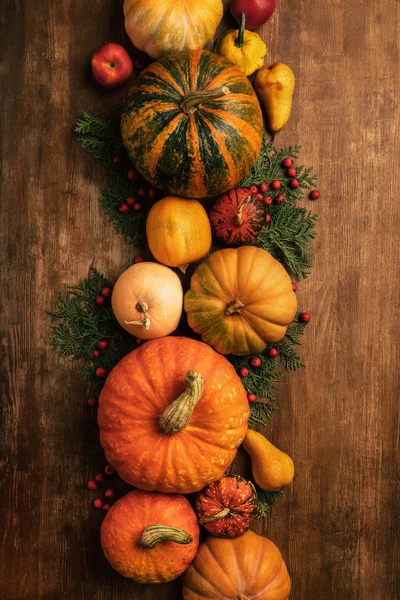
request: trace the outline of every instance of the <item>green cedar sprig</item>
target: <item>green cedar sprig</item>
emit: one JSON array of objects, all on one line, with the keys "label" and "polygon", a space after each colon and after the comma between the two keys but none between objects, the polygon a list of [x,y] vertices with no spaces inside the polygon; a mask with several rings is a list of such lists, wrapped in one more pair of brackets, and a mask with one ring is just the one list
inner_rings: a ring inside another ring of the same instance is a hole
[{"label": "green cedar sprig", "polygon": [[[117,364],[122,357],[137,346],[135,338],[130,335],[118,324],[111,307],[110,299],[106,297],[104,305],[98,306],[95,301],[103,289],[112,287],[111,281],[93,268],[90,272],[89,277],[81,280],[78,285],[69,287],[64,297],[60,295],[57,309],[53,312],[48,312],[52,321],[52,346],[58,350],[60,356],[69,356],[73,360],[80,360],[91,361],[78,372],[84,379],[92,382],[92,392],[97,396],[103,386],[105,379],[95,375],[97,367],[105,368],[107,374]],[[101,350],[98,359],[92,359],[91,354],[96,348],[98,343],[103,339],[107,341],[108,346],[105,350]]]},{"label": "green cedar sprig", "polygon": [[282,490],[275,492],[267,492],[255,485],[257,494],[258,514],[259,518],[267,518],[269,515],[271,506],[275,504],[279,500],[283,494]]},{"label": "green cedar sprig", "polygon": [[[248,376],[242,378],[242,382],[247,392],[257,396],[257,401],[250,404],[249,428],[253,428],[258,424],[264,425],[269,421],[274,410],[277,410],[275,393],[276,383],[283,373],[278,368],[279,361],[286,370],[295,370],[304,365],[299,358],[296,346],[301,344],[301,338],[308,323],[300,321],[301,312],[298,312],[282,340],[273,344],[269,344],[263,352],[240,357],[230,355],[228,358],[237,371],[244,366],[249,370]],[[250,367],[250,361],[253,356],[261,357],[261,367]],[[271,348],[275,348],[278,353],[278,357],[272,358],[268,354]]]}]

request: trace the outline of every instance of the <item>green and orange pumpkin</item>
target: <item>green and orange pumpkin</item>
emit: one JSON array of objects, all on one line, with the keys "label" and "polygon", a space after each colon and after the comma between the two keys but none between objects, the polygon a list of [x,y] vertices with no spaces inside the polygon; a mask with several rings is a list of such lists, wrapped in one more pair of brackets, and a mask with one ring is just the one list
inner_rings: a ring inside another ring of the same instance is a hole
[{"label": "green and orange pumpkin", "polygon": [[211,209],[209,216],[212,230],[216,238],[228,245],[237,246],[251,244],[264,227],[266,218],[265,206],[258,196],[246,188],[234,188],[219,197]]},{"label": "green and orange pumpkin", "polygon": [[262,115],[259,102],[249,81],[239,68],[217,54],[206,51],[186,51],[169,55],[153,63],[142,72],[132,87],[121,121],[122,138],[128,153],[138,171],[156,187],[161,188],[170,194],[188,198],[198,198],[215,196],[235,186],[251,169],[259,154],[262,141]]}]

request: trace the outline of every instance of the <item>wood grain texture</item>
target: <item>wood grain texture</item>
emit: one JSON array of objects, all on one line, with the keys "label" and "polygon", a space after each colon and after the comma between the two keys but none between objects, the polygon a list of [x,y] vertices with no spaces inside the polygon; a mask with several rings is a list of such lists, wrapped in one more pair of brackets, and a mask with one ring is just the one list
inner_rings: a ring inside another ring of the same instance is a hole
[{"label": "wood grain texture", "polygon": [[[293,579],[292,600],[391,600],[400,597],[399,564],[399,302],[399,124],[399,31],[400,3],[395,0],[330,2],[279,0],[275,16],[261,31],[268,47],[267,62],[284,61],[294,69],[297,79],[292,119],[276,140],[278,145],[303,143],[302,162],[316,166],[322,198],[311,206],[320,213],[315,251],[315,265],[310,279],[299,285],[299,304],[313,315],[301,353],[308,368],[285,377],[279,393],[280,409],[267,432],[271,440],[295,459],[296,478],[262,529],[281,549]],[[113,278],[131,259],[134,251],[112,230],[96,201],[105,174],[73,141],[72,127],[82,109],[100,111],[122,103],[127,89],[108,92],[92,83],[88,64],[93,49],[108,40],[129,44],[123,32],[120,0],[101,0],[65,2],[2,0],[0,11],[1,176],[0,229],[1,302],[0,591],[1,600],[157,600],[180,598],[180,582],[151,588],[126,581],[107,566],[98,541],[102,515],[90,508],[93,497],[85,488],[85,481],[104,465],[94,418],[85,407],[86,386],[75,376],[76,365],[59,359],[49,345],[49,324],[44,309],[54,306],[60,289],[86,275],[92,263]],[[245,456],[239,456],[239,464],[247,465]]]}]

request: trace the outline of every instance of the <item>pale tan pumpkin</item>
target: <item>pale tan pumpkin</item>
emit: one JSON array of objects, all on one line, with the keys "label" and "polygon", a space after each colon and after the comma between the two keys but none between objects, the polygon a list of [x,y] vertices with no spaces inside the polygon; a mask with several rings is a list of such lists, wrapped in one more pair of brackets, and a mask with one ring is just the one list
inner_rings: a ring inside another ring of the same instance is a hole
[{"label": "pale tan pumpkin", "polygon": [[125,0],[123,7],[125,19],[125,29],[135,47],[147,53],[153,58],[158,58],[165,54],[175,51],[190,50],[197,50],[202,48],[211,41],[222,18],[223,12],[222,0]]},{"label": "pale tan pumpkin", "polygon": [[149,213],[146,225],[147,238],[150,250],[155,258],[160,262],[171,267],[178,267],[184,272],[189,263],[199,260],[205,256],[210,248],[212,239],[210,223],[205,208],[195,199],[183,199],[178,197],[170,196],[162,199],[154,204]]},{"label": "pale tan pumpkin", "polygon": [[112,295],[112,307],[116,318],[122,327],[135,336],[141,339],[147,340],[165,336],[174,331],[178,324],[182,313],[183,293],[182,286],[178,277],[172,270],[165,266],[154,262],[141,262],[133,265],[121,274],[114,287]]}]

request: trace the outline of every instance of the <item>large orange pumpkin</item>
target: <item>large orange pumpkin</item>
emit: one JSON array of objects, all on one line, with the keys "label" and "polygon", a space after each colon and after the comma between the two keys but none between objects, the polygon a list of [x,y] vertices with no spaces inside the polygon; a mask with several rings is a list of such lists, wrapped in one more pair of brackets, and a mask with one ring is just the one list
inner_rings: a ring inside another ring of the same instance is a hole
[{"label": "large orange pumpkin", "polygon": [[266,251],[260,248],[249,246],[237,248],[224,249],[211,254],[205,262],[198,266],[191,280],[191,286],[185,295],[184,306],[190,327],[196,332],[201,334],[203,340],[222,354],[244,355],[262,351],[269,342],[276,342],[284,337],[288,325],[294,318],[297,308],[297,300],[292,288],[290,277],[282,265]]},{"label": "large orange pumpkin", "polygon": [[175,53],[154,62],[141,73],[131,89],[127,104],[122,115],[121,127],[123,142],[131,159],[140,173],[157,188],[164,189],[168,194],[189,198],[200,198],[217,195],[233,187],[250,171],[258,156],[262,141],[262,115],[259,102],[249,81],[239,68],[217,54],[205,51]]},{"label": "large orange pumpkin", "polygon": [[140,489],[187,493],[197,491],[212,482],[220,479],[235,457],[237,449],[246,434],[249,409],[246,393],[240,379],[230,363],[204,343],[183,337],[166,337],[147,342],[124,357],[111,371],[99,398],[98,420],[100,428],[100,439],[108,461],[113,465],[124,480]]},{"label": "large orange pumpkin", "polygon": [[199,541],[199,527],[195,512],[186,498],[180,495],[168,495],[151,492],[133,491],[117,501],[107,514],[101,526],[101,543],[106,557],[114,569],[124,576],[140,583],[159,583],[173,580],[185,571],[195,556]]},{"label": "large orange pumpkin", "polygon": [[197,200],[184,199],[172,196],[163,198],[154,204],[149,213],[146,224],[147,239],[150,250],[155,258],[160,262],[171,267],[178,267],[184,272],[189,264],[204,257],[210,249],[212,238],[210,222],[206,210]]},{"label": "large orange pumpkin", "polygon": [[183,585],[183,600],[287,600],[290,594],[291,582],[285,563],[277,546],[270,540],[251,531],[247,531],[244,535],[233,539],[226,539],[210,536],[199,548],[195,559],[185,574]]},{"label": "large orange pumpkin", "polygon": [[221,0],[178,0],[125,0],[123,7],[125,19],[125,29],[135,47],[147,53],[153,58],[158,58],[164,54],[177,51],[202,49],[212,39],[223,15],[223,5]]}]

